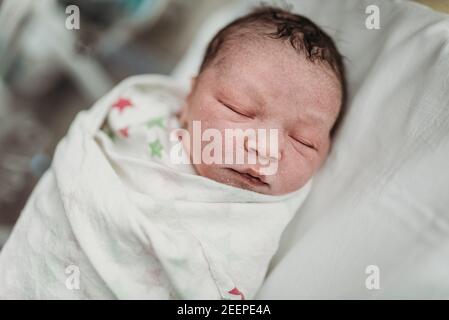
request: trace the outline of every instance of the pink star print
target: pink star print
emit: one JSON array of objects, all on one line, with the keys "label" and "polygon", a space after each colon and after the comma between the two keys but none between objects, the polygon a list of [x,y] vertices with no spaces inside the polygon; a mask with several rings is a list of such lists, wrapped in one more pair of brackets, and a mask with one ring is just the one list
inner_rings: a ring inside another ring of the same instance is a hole
[{"label": "pink star print", "polygon": [[227,293],[234,295],[239,295],[241,296],[241,300],[244,300],[245,299],[243,293],[240,292],[237,288],[238,287],[235,287]]},{"label": "pink star print", "polygon": [[120,129],[119,132],[122,136],[127,137],[125,138],[129,137],[129,127],[127,127]]},{"label": "pink star print", "polygon": [[112,106],[113,108],[117,108],[118,109],[120,113],[122,113],[124,109],[128,108],[133,106],[132,102],[128,99],[124,98],[119,98]]}]

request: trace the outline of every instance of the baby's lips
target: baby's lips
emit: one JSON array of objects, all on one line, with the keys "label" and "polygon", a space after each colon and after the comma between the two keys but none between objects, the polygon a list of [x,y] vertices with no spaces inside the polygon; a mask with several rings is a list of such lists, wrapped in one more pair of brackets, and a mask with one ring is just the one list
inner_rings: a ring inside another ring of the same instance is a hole
[{"label": "baby's lips", "polygon": [[269,184],[271,183],[273,179],[267,175],[263,174],[261,171],[262,168],[250,167],[242,169],[234,169],[237,171],[241,173],[248,174],[254,177],[258,178],[263,182]]}]

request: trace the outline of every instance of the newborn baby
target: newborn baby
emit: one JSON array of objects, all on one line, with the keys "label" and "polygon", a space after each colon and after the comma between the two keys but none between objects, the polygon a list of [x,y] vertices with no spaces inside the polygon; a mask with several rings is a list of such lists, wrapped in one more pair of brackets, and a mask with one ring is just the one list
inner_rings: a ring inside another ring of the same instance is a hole
[{"label": "newborn baby", "polygon": [[[209,45],[198,76],[193,79],[190,93],[168,76],[151,75],[131,77],[120,84],[88,110],[80,113],[73,122],[66,137],[58,144],[51,167],[38,183],[0,256],[0,298],[59,299],[252,299],[266,276],[269,263],[277,249],[282,232],[305,200],[310,189],[311,178],[327,157],[333,134],[341,116],[345,98],[345,80],[341,57],[330,38],[308,19],[279,9],[263,7],[235,21],[220,31]],[[235,143],[229,143],[227,132],[244,132],[230,136]]]},{"label": "newborn baby", "polygon": [[[275,8],[264,8],[237,20],[220,31],[209,45],[198,76],[192,80],[192,89],[182,110],[181,117],[182,125],[191,132],[193,119],[201,121],[202,129],[217,128],[222,132],[227,128],[278,129],[278,149],[271,161],[277,161],[277,173],[266,177],[260,173],[260,166],[234,165],[235,166],[196,164],[195,169],[198,174],[228,184],[266,194],[277,195],[297,190],[307,182],[324,162],[329,151],[331,143],[331,136],[339,120],[344,103],[346,87],[342,59],[333,42],[327,35],[308,19]],[[241,173],[247,173],[263,183],[253,183]]]},{"label": "newborn baby", "polygon": [[[270,195],[281,195],[297,190],[306,184],[325,161],[331,145],[331,139],[342,113],[345,98],[346,86],[342,59],[331,38],[308,19],[279,9],[263,7],[223,28],[212,40],[208,47],[198,75],[192,79],[191,90],[177,115],[181,126],[188,134],[180,134],[180,140],[187,135],[191,139],[184,139],[183,144],[193,166],[195,173],[222,183]],[[145,119],[145,112],[130,108],[129,112],[136,112],[135,116],[124,119],[120,110],[112,110],[109,119],[109,124],[118,136],[123,136],[120,131],[126,128],[127,144],[135,143],[135,148],[145,149],[150,140],[133,141],[129,129],[141,125],[146,126],[159,117]],[[237,144],[226,147],[229,141],[225,139],[225,131],[234,129],[249,130],[276,130],[275,141],[248,143],[251,137],[245,136],[240,151]],[[201,156],[210,141],[200,141],[193,128],[195,121],[201,125],[201,134],[210,129],[220,133],[218,137],[222,153],[213,155],[215,162],[201,161]],[[239,153],[247,154],[254,153],[258,161],[251,163],[226,162],[227,153]],[[262,170],[268,166],[276,169],[268,173]],[[194,150],[195,139],[202,146]],[[200,161],[192,161],[195,151]],[[164,153],[174,148],[165,146]]]}]

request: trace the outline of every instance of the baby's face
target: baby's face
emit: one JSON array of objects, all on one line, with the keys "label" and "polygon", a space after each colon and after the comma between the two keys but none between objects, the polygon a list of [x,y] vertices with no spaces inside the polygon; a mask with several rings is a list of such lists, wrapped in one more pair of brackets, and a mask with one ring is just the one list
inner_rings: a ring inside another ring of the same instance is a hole
[{"label": "baby's face", "polygon": [[[341,97],[341,90],[336,76],[326,68],[310,62],[293,50],[289,44],[284,44],[277,41],[268,40],[239,45],[228,52],[224,59],[217,57],[218,65],[213,62],[193,81],[192,89],[180,114],[180,119],[183,126],[193,138],[193,121],[201,121],[201,132],[211,128],[219,130],[223,139],[222,143],[225,147],[225,129],[232,129],[265,129],[267,133],[271,129],[277,129],[277,150],[270,150],[274,145],[269,138],[265,150],[256,150],[260,147],[244,144],[245,153],[253,152],[270,156],[263,158],[278,168],[274,174],[264,175],[261,170],[267,164],[226,164],[224,160],[227,150],[224,146],[221,164],[193,164],[198,174],[219,182],[265,194],[279,195],[294,191],[304,186],[326,159],[330,146],[330,132],[339,112]],[[185,147],[191,155],[193,141]],[[207,142],[202,142],[203,149]]]}]

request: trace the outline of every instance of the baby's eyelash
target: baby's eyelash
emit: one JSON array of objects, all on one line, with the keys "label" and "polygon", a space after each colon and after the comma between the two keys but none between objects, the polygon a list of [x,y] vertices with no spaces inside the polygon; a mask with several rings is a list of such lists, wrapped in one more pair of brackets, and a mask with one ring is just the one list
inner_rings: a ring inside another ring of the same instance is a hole
[{"label": "baby's eyelash", "polygon": [[234,110],[236,109],[227,104],[219,100],[218,100],[220,103],[232,111],[240,115],[250,118],[252,118],[252,117],[246,114],[240,112],[236,110]]},{"label": "baby's eyelash", "polygon": [[292,139],[296,141],[309,148],[316,150],[316,149],[314,145],[308,142],[302,141],[304,140],[297,139],[291,136],[290,136]]}]

